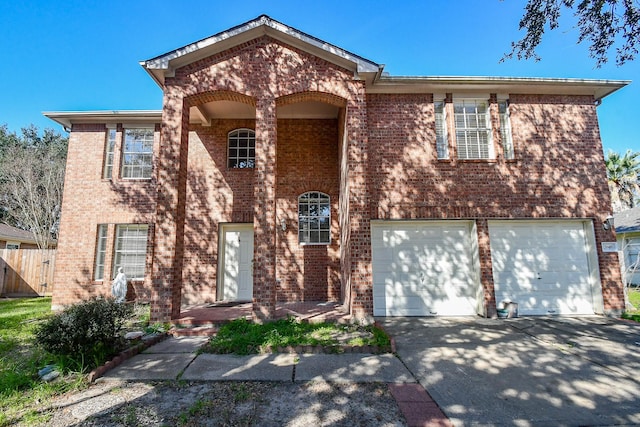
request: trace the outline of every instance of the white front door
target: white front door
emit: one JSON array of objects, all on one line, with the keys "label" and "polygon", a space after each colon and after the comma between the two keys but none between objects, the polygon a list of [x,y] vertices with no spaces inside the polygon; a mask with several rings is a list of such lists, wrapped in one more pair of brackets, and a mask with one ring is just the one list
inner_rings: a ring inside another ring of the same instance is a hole
[{"label": "white front door", "polygon": [[219,293],[225,301],[251,301],[253,296],[253,251],[254,247],[253,238],[253,224],[226,224],[221,227],[222,244],[220,271],[222,272],[221,281],[222,292]]}]

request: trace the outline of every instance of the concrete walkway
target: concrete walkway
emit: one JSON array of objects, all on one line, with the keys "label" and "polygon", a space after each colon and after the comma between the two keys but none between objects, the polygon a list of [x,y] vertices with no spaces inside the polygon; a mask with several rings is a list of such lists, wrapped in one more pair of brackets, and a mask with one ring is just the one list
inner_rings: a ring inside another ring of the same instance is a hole
[{"label": "concrete walkway", "polygon": [[450,426],[449,421],[427,392],[417,382],[413,375],[402,362],[394,354],[268,354],[241,356],[232,355],[198,354],[198,350],[209,339],[205,337],[171,337],[149,348],[106,373],[103,380],[134,381],[184,380],[191,381],[266,381],[285,382],[386,383],[404,416],[408,426]]}]

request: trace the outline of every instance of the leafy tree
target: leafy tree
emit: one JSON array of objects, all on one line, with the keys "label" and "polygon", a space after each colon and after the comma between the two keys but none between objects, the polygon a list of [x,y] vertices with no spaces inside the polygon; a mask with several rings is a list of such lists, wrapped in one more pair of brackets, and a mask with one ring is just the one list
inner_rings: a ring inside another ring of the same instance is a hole
[{"label": "leafy tree", "polygon": [[640,152],[633,152],[629,150],[623,155],[609,150],[605,160],[608,182],[612,200],[612,205],[614,212],[619,212],[624,210],[633,208],[636,203],[635,199],[640,193],[639,177],[640,171]]},{"label": "leafy tree", "polygon": [[519,23],[519,30],[526,30],[525,36],[520,40],[512,43],[512,50],[502,60],[514,57],[521,59],[541,59],[536,53],[536,49],[539,45],[546,30],[553,30],[559,28],[559,19],[562,13],[567,9],[572,11],[577,20],[577,27],[579,31],[578,44],[586,41],[589,45],[590,56],[596,60],[596,66],[599,67],[608,62],[608,51],[614,46],[616,51],[616,62],[618,66],[635,59],[640,43],[640,5],[637,0],[581,0],[577,2],[573,0],[528,0],[525,8],[525,12]]},{"label": "leafy tree", "polygon": [[6,126],[0,126],[0,221],[33,232],[39,248],[46,248],[57,237],[63,187],[68,138],[46,128],[42,133],[33,125],[22,129],[21,135],[9,132]]}]

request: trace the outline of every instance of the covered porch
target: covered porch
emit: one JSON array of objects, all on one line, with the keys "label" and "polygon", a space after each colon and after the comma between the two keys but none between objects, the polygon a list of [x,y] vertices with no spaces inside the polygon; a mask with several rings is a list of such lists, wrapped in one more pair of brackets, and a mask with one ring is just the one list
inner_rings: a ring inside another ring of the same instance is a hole
[{"label": "covered porch", "polygon": [[[170,321],[174,326],[180,328],[214,327],[236,319],[252,319],[252,302],[237,303],[220,301],[220,302],[183,307],[179,317]],[[341,323],[349,322],[351,318],[348,309],[338,302],[280,302],[276,304],[275,319],[282,319],[291,316],[303,322],[322,322],[327,321]]]}]

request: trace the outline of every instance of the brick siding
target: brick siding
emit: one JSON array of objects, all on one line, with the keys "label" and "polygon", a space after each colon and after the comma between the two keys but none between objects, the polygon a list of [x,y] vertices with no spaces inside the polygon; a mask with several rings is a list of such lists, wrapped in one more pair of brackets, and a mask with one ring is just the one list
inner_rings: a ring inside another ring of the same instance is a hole
[{"label": "brick siding", "polygon": [[[375,219],[471,219],[476,221],[485,312],[492,315],[495,305],[487,221],[496,218],[572,218],[593,220],[605,308],[611,312],[624,307],[616,254],[602,253],[600,242],[613,240],[612,232],[605,232],[600,225],[611,210],[594,100],[591,96],[509,95],[515,159],[506,161],[500,154],[500,134],[494,129],[496,160],[464,161],[455,159],[455,145],[450,142],[451,159],[439,160],[436,154],[433,94],[366,94],[365,82],[354,77],[354,73],[298,49],[264,36],[177,69],[165,82],[162,125],[156,127],[153,180],[123,180],[118,178],[120,147],[117,143],[112,181],[101,178],[106,129],[104,124],[74,125],[70,138],[55,284],[54,307],[110,292],[107,281],[92,281],[97,225],[109,224],[106,273],[110,273],[114,228],[119,223],[151,223],[146,279],[135,287],[137,298],[152,300],[152,320],[175,318],[181,306],[217,300],[219,231],[221,223],[252,223],[254,227],[254,312],[259,319],[273,317],[276,301],[343,300],[357,317],[373,313],[370,220]],[[331,245],[299,245],[297,234],[297,197],[307,191],[321,191],[331,196]],[[256,169],[227,169],[227,133],[239,127],[256,130]],[[214,119],[207,126],[189,124],[189,108],[219,101],[241,103],[256,113],[252,119]],[[309,100],[339,107],[336,119],[278,118],[278,109]],[[447,94],[449,137],[453,138],[452,101],[458,94]],[[496,94],[489,95],[493,127],[498,127]],[[118,125],[118,141],[123,127]]]}]

